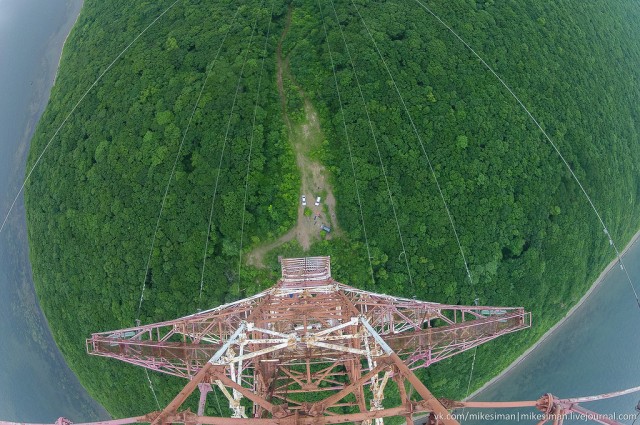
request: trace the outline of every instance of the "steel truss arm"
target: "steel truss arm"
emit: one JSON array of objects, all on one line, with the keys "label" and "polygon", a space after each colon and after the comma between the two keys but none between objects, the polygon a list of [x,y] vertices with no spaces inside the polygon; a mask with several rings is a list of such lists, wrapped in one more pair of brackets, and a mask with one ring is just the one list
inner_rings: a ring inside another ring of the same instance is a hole
[{"label": "steel truss arm", "polygon": [[[303,424],[311,417],[319,424],[347,418],[369,425],[371,420],[380,425],[384,417],[400,414],[410,422],[412,414],[419,411],[434,411],[448,422],[446,410],[411,371],[457,354],[502,335],[530,326],[530,316],[521,308],[455,306],[388,296],[364,291],[335,282],[331,277],[329,257],[283,260],[283,279],[273,287],[252,297],[171,321],[95,334],[86,342],[89,353],[118,359],[157,371],[191,379],[183,393],[154,419],[154,425],[174,419],[178,407],[197,385],[201,391],[198,413],[204,413],[207,396],[212,384],[216,384],[228,399],[234,421],[271,419]],[[401,387],[401,407],[386,410],[382,402],[393,385]],[[422,401],[410,401],[405,387],[422,397]]]},{"label": "steel truss arm", "polygon": [[639,386],[615,392],[592,396],[564,399],[560,399],[548,393],[544,395],[536,401],[487,402],[476,402],[472,401],[456,402],[451,403],[454,408],[494,408],[535,407],[546,415],[537,425],[541,425],[551,420],[556,424],[561,425],[565,416],[570,413],[575,413],[580,415],[587,419],[606,425],[623,425],[606,415],[599,414],[581,406],[577,403],[594,401],[617,397],[633,393],[640,392],[640,386]]}]

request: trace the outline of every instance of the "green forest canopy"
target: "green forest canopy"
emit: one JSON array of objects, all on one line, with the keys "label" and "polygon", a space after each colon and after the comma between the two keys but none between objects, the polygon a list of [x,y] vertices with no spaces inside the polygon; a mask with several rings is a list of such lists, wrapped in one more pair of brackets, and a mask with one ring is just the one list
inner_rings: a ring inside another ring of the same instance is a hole
[{"label": "green forest canopy", "polygon": [[[342,238],[316,243],[307,255],[332,255],[334,277],[343,283],[379,292],[446,303],[498,305],[521,305],[533,312],[534,328],[480,347],[472,387],[477,388],[530,346],[579,299],[613,255],[593,212],[551,146],[504,88],[459,41],[413,0],[355,2],[392,73],[425,146],[454,219],[475,284],[469,282],[443,205],[423,154],[390,79],[352,2],[318,2],[314,0],[248,0],[244,2],[180,0],[123,55],[80,105],[56,137],[27,185],[26,196],[32,266],[39,299],[60,349],[89,392],[116,417],[147,412],[156,408],[142,370],[85,354],[84,339],[93,332],[132,326],[144,281],[146,290],[140,313],[142,323],[166,320],[254,293],[275,283],[278,275],[277,255],[304,255],[294,242],[271,254],[267,271],[238,264],[242,255],[288,231],[295,224],[301,178],[286,131],[276,84],[276,49],[291,11],[291,26],[282,46],[294,78],[318,111],[326,141],[316,154],[332,173]],[[640,81],[640,10],[635,3],[621,0],[536,0],[530,1],[452,0],[425,2],[478,51],[532,111],[556,143],[593,198],[616,241],[627,242],[638,227],[640,184]],[[68,40],[51,98],[33,141],[29,160],[32,164],[73,106],[115,56],[171,2],[87,1]],[[464,397],[472,357],[467,353],[423,371],[425,381],[437,396]],[[161,404],[172,398],[184,382],[151,373]],[[163,209],[148,273],[144,274],[163,194],[176,157],[176,168]],[[199,292],[209,211],[215,186],[216,193],[200,302]],[[371,277],[355,184],[359,187],[375,281]],[[374,142],[346,48],[351,54],[378,144]],[[193,107],[208,70],[210,75],[179,154],[179,149]],[[380,162],[384,165],[405,248],[403,253]],[[323,23],[326,27],[342,101],[338,100]],[[303,103],[292,98],[287,105],[293,116]],[[264,57],[264,78],[257,92]]]}]

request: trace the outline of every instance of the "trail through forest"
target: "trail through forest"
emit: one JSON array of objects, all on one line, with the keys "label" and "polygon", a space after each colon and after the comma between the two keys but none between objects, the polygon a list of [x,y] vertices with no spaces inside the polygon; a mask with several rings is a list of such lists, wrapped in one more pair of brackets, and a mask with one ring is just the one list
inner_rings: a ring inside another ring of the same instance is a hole
[{"label": "trail through forest", "polygon": [[[296,162],[301,174],[301,185],[296,226],[274,242],[259,246],[248,255],[247,264],[259,267],[264,267],[264,258],[267,253],[281,246],[295,238],[303,249],[307,252],[313,242],[321,237],[321,225],[331,227],[331,233],[326,234],[327,240],[341,233],[338,224],[336,216],[336,201],[326,168],[317,160],[312,157],[313,151],[321,147],[324,137],[317,112],[308,96],[295,81],[291,73],[289,63],[289,55],[283,56],[282,46],[291,26],[292,7],[288,9],[285,27],[281,35],[277,48],[277,86],[280,98],[283,118],[288,130],[288,136],[294,150],[296,158]],[[294,94],[300,97],[303,102],[302,119],[293,119],[287,106],[288,102],[285,82],[291,85],[294,89]],[[306,207],[302,205],[302,195],[306,196]],[[316,197],[321,197],[320,205],[315,206]]]}]

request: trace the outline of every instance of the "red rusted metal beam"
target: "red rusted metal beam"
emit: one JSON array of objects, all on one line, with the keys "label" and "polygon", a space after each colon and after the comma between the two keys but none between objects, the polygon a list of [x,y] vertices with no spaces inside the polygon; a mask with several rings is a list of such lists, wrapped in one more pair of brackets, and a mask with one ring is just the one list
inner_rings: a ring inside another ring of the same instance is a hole
[{"label": "red rusted metal beam", "polygon": [[426,403],[429,408],[429,410],[438,416],[439,421],[446,425],[459,425],[459,424],[442,404],[427,388],[404,363],[397,354],[394,353],[389,356],[394,365],[407,381],[411,384]]},{"label": "red rusted metal beam", "polygon": [[253,402],[259,405],[264,409],[268,411],[273,414],[277,410],[281,410],[269,402],[259,395],[255,394],[248,389],[241,386],[227,377],[222,373],[215,373],[212,378],[215,380],[219,380],[226,386],[230,387],[235,390],[239,392]]},{"label": "red rusted metal beam", "polygon": [[[186,421],[194,419],[176,411],[198,383],[208,384],[212,378],[221,382],[234,414],[233,423],[246,414],[247,401],[253,404],[253,420],[271,419],[277,423],[311,423],[338,423],[346,418],[355,421],[398,415],[411,419],[411,413],[432,409],[448,424],[452,424],[445,409],[415,376],[410,368],[424,367],[507,333],[529,327],[528,314],[520,308],[453,306],[376,294],[340,284],[332,279],[329,257],[283,260],[283,277],[274,287],[246,299],[166,322],[95,334],[87,341],[87,350],[92,354],[115,358],[154,370],[190,379],[191,383],[154,420],[154,425],[179,419],[176,415],[182,414]],[[389,379],[397,373],[424,398],[414,403],[404,393],[401,407],[384,409],[381,403]],[[330,408],[350,406],[360,411],[345,416]],[[218,365],[205,379],[199,374],[204,370],[212,371],[209,361]],[[206,391],[199,404],[199,413],[204,411]],[[352,393],[356,401],[342,400]]]},{"label": "red rusted metal beam", "polygon": [[183,389],[176,396],[159,414],[151,423],[151,425],[165,425],[167,416],[168,416],[176,412],[177,410],[198,386],[201,383],[207,378],[210,372],[214,367],[211,363],[207,363],[196,375],[191,381],[187,383]]},{"label": "red rusted metal beam", "polygon": [[337,393],[323,400],[313,404],[310,410],[312,412],[320,412],[325,410],[351,393],[356,390],[358,386],[369,380],[379,372],[389,366],[385,364],[381,363],[366,374],[362,376],[356,381],[351,383],[347,386]]}]

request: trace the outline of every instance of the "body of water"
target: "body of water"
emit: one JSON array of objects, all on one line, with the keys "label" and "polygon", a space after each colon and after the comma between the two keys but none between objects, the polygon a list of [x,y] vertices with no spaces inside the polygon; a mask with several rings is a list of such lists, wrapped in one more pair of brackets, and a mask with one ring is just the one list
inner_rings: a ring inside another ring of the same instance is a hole
[{"label": "body of water", "polygon": [[[478,401],[495,401],[536,400],[543,394],[549,392],[561,398],[568,398],[612,392],[640,385],[640,312],[624,272],[617,265],[606,276],[603,281],[577,310],[526,358],[503,377],[473,398]],[[634,420],[628,416],[636,413],[635,407],[640,399],[640,392],[617,398],[582,404],[585,408],[609,415],[623,423],[631,424]],[[636,242],[629,250],[623,259],[633,281],[637,282],[640,275],[640,242]],[[506,409],[501,411],[483,412],[512,415],[503,419],[489,420],[471,420],[464,423],[477,424],[484,423],[507,424],[518,418],[518,413],[537,412],[533,410]],[[585,423],[582,419],[565,420],[565,424]],[[536,423],[533,419],[521,419],[523,423]],[[480,410],[468,409],[467,413],[479,414]]]},{"label": "body of water", "polygon": [[[640,314],[627,282],[619,268],[614,268],[584,304],[542,344],[509,373],[474,398],[478,400],[534,400],[548,391],[563,398],[608,392],[640,385]],[[30,422],[51,422],[61,415],[76,421],[106,418],[106,412],[87,395],[64,362],[51,337],[45,320],[38,306],[31,279],[23,204],[21,200],[11,215],[6,229],[0,237],[0,352],[0,419]],[[82,0],[0,0],[0,213],[3,218],[20,186],[31,134],[46,103],[53,80],[63,42],[82,5]],[[640,395],[632,395],[586,405],[584,406],[606,414],[633,414]],[[626,255],[627,266],[633,279],[640,277],[640,244],[636,244]],[[464,423],[513,423],[512,419],[465,420]],[[536,423],[535,419],[521,419],[523,423]],[[513,414],[514,410],[503,410],[500,414]],[[631,424],[632,420],[618,417],[622,422]],[[465,412],[478,414],[476,409]]]},{"label": "body of water", "polygon": [[[0,238],[0,381],[0,420],[53,423],[60,415],[75,421],[104,419],[108,417],[106,411],[89,397],[65,363],[52,338],[45,319],[38,305],[31,278],[23,201],[20,198]],[[25,162],[31,136],[39,118],[46,105],[54,79],[63,43],[82,6],[82,0],[0,0],[0,213],[3,220],[23,179]]]}]

